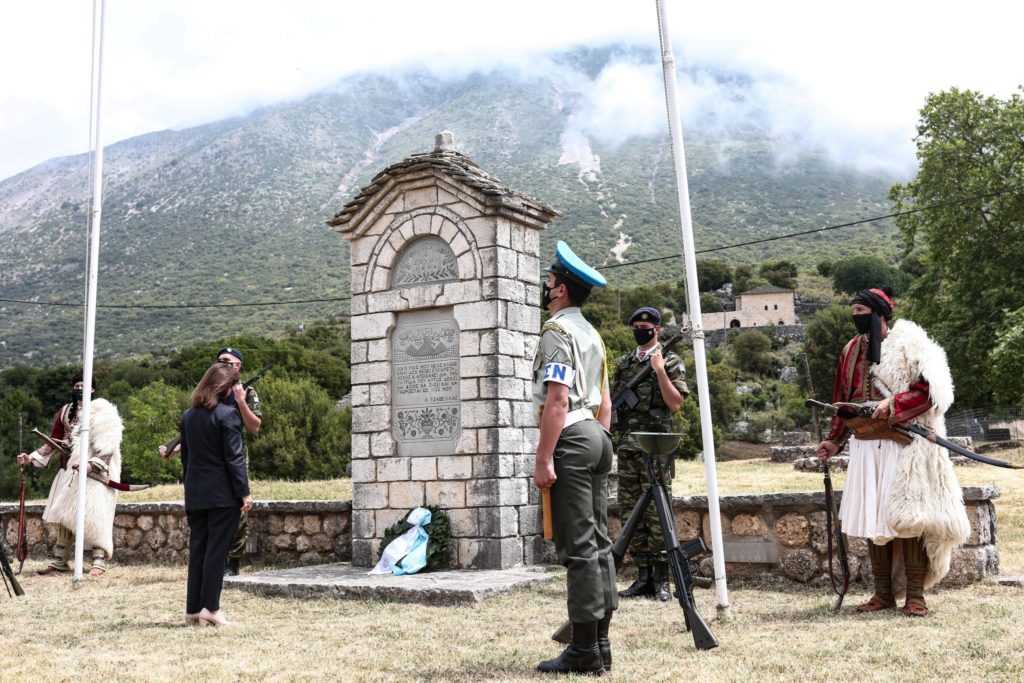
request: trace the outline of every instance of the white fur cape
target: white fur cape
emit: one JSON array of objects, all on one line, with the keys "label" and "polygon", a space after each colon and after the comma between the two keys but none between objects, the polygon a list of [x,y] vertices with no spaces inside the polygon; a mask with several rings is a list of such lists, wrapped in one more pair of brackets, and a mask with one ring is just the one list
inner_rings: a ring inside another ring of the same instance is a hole
[{"label": "white fur cape", "polygon": [[[888,524],[902,536],[922,536],[930,563],[924,586],[931,587],[948,573],[953,550],[964,543],[970,535],[970,526],[963,500],[962,490],[945,449],[916,435],[913,441],[902,449],[888,509]],[[942,436],[946,435],[944,415],[953,402],[953,384],[944,350],[930,338],[921,327],[908,320],[897,320],[881,344],[881,362],[870,367],[874,384],[885,397],[905,391],[921,376],[928,382],[932,408],[916,418],[916,422]]]},{"label": "white fur cape", "polygon": [[[90,407],[90,455],[88,460],[101,460],[106,466],[111,480],[119,481],[121,476],[121,456],[120,447],[123,429],[123,424],[116,407],[105,399],[99,398],[92,401]],[[84,544],[105,550],[109,559],[113,554],[113,543],[112,532],[118,491],[90,477],[86,485],[85,533]],[[78,474],[72,475],[72,467],[80,461],[80,430],[77,426],[72,436],[72,451],[66,468],[63,474],[68,483],[55,492],[51,518],[74,533],[76,527]]]}]

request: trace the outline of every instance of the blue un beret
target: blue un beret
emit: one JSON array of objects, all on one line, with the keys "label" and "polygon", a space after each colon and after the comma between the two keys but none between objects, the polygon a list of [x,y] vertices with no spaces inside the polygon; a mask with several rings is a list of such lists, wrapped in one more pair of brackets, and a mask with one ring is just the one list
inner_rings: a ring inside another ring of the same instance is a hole
[{"label": "blue un beret", "polygon": [[587,264],[575,254],[564,241],[558,241],[556,247],[556,262],[545,271],[566,277],[576,283],[589,289],[594,286],[603,287],[607,284],[606,279],[595,269]]},{"label": "blue un beret", "polygon": [[661,325],[661,316],[658,310],[652,307],[642,307],[634,312],[630,318],[627,324],[631,325],[637,322],[647,322],[656,325]]}]

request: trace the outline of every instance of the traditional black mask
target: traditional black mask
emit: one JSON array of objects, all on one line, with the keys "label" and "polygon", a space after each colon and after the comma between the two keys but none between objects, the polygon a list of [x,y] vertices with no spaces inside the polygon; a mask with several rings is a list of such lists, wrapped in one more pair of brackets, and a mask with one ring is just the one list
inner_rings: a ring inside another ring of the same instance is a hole
[{"label": "traditional black mask", "polygon": [[852,317],[854,323],[859,334],[866,334],[872,332],[872,319],[874,314],[870,313],[863,314],[854,314]]},{"label": "traditional black mask", "polygon": [[643,346],[650,342],[655,337],[655,330],[652,328],[634,328],[633,331],[634,338],[639,346]]}]

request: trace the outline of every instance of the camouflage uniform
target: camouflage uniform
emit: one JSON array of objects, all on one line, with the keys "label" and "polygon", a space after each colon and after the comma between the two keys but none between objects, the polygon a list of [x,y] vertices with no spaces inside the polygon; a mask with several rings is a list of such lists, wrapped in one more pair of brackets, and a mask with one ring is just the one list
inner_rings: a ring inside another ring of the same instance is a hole
[{"label": "camouflage uniform", "polygon": [[[618,491],[619,509],[624,519],[635,506],[648,482],[642,459],[642,450],[631,435],[634,432],[672,432],[672,413],[665,404],[659,388],[657,374],[652,372],[635,390],[640,402],[632,409],[622,407],[613,426],[613,434],[618,462]],[[667,562],[663,533],[656,509],[652,503],[630,541],[628,551],[637,567],[650,567],[656,562]],[[621,356],[616,362],[611,391],[613,396],[638,372],[643,364],[635,352]],[[690,393],[685,380],[685,368],[681,358],[672,351],[665,355],[665,370],[672,383],[684,398]],[[671,482],[673,452],[656,465],[661,469],[665,485],[670,488]],[[644,357],[649,357],[654,349],[650,349]]]},{"label": "camouflage uniform", "polygon": [[[240,518],[238,531],[234,540],[229,550],[228,559],[236,562],[241,560],[245,552],[248,536],[247,514],[243,511]],[[245,401],[251,411],[258,417],[262,419],[262,414],[260,408],[260,400],[257,391],[251,386],[246,389],[246,394]],[[245,451],[246,467],[247,473],[249,470],[249,462],[248,451],[246,447]],[[243,425],[243,436],[246,431]]]}]

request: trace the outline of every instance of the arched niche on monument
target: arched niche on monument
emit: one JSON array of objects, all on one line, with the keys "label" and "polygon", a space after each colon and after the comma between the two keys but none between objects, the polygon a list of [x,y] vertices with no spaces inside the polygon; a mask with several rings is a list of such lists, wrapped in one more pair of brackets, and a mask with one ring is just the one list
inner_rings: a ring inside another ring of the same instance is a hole
[{"label": "arched niche on monument", "polygon": [[455,255],[448,243],[442,238],[432,235],[419,238],[409,244],[396,259],[392,279],[392,288],[403,288],[455,282],[459,280],[458,263]]},{"label": "arched niche on monument", "polygon": [[[426,456],[454,454],[461,430],[460,383],[460,330],[450,306],[399,312],[392,334],[392,432],[398,456]],[[459,280],[457,260],[447,241],[434,236],[426,236],[412,242],[397,258],[393,269],[392,288],[405,288],[440,284]]]}]

